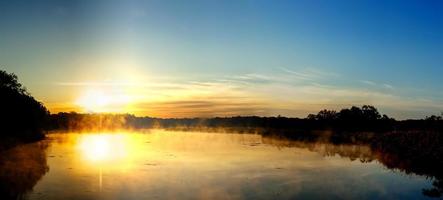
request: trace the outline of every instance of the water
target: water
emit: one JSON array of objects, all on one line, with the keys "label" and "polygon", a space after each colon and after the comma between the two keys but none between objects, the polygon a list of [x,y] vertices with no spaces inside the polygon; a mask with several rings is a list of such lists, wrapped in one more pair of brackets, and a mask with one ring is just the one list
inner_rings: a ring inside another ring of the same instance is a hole
[{"label": "water", "polygon": [[44,141],[20,146],[3,153],[0,157],[0,191],[5,198],[48,199],[428,199],[421,193],[423,189],[432,188],[432,179],[410,173],[406,174],[391,165],[388,169],[383,162],[387,157],[376,153],[369,146],[357,145],[335,145],[325,142],[300,142],[269,138],[251,134],[237,134],[182,132],[153,130],[145,132],[132,133],[68,134],[52,134]]}]

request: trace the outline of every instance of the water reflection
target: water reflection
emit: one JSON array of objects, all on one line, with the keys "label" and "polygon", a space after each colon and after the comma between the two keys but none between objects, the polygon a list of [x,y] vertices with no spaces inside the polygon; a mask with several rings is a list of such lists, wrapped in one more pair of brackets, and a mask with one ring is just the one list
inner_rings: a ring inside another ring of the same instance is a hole
[{"label": "water reflection", "polygon": [[[152,198],[173,199],[267,199],[277,198],[282,199],[302,198],[317,199],[321,198],[336,199],[419,199],[429,197],[438,197],[441,190],[441,183],[439,166],[429,166],[429,162],[406,156],[408,152],[400,154],[386,148],[345,143],[341,144],[334,144],[324,140],[296,141],[251,134],[230,134],[183,132],[153,130],[146,133],[51,134],[47,141],[24,146],[9,151],[1,156],[0,181],[2,194],[8,194],[8,198],[53,199],[148,199]],[[48,141],[51,145],[46,156],[46,150]],[[48,173],[39,181],[46,172]]]},{"label": "water reflection", "polygon": [[[433,180],[432,187],[422,189],[423,195],[430,197],[441,197],[443,194],[443,167],[440,159],[442,151],[441,147],[437,147],[427,146],[425,140],[405,141],[407,136],[396,135],[389,135],[394,138],[400,136],[402,140],[401,143],[390,141],[387,143],[382,142],[377,145],[350,144],[348,143],[334,144],[324,140],[306,142],[306,141],[285,140],[280,138],[265,137],[264,142],[268,144],[274,145],[280,148],[289,148],[293,147],[309,149],[310,151],[317,152],[324,156],[339,156],[344,158],[348,158],[353,161],[358,159],[361,163],[368,163],[374,160],[382,164],[389,169],[401,171],[402,173],[422,176]],[[426,134],[427,138],[440,137],[438,133],[422,133],[422,136]],[[432,138],[438,141],[438,138]]]},{"label": "water reflection", "polygon": [[36,183],[48,172],[49,168],[47,162],[46,150],[48,146],[47,141],[23,145],[0,152],[0,189],[1,199],[24,199],[29,192],[31,192]]},{"label": "water reflection", "polygon": [[142,145],[142,138],[136,137],[141,135],[118,133],[103,133],[101,134],[89,134],[81,135],[81,137],[76,137],[77,141],[76,146],[79,151],[79,155],[83,158],[85,162],[102,165],[106,165],[117,166],[122,167],[121,164],[127,164],[132,159],[137,157],[140,152],[139,149],[139,145]]}]

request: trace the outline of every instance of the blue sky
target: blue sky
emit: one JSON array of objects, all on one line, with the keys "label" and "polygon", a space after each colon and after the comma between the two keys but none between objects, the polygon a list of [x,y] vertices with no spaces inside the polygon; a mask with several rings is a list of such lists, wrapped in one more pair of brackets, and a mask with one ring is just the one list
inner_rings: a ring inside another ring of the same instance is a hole
[{"label": "blue sky", "polygon": [[[34,96],[43,101],[53,111],[63,111],[76,108],[74,104],[83,91],[93,87],[111,97],[129,95],[134,102],[130,110],[140,115],[169,116],[188,116],[192,114],[204,116],[242,114],[303,116],[323,108],[337,109],[351,105],[374,104],[383,112],[398,118],[417,118],[443,111],[443,88],[440,76],[443,72],[443,1],[221,1],[194,1],[0,1],[0,65],[2,69],[16,73]],[[212,106],[219,110],[207,109]]]}]

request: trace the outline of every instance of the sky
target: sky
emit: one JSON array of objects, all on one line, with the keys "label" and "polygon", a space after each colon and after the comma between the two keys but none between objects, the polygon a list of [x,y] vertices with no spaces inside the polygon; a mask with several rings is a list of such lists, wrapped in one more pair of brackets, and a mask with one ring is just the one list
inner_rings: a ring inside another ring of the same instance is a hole
[{"label": "sky", "polygon": [[20,81],[36,99],[44,103],[52,113],[73,111],[82,112],[117,112],[132,113],[138,116],[171,117],[203,117],[245,115],[305,117],[322,109],[339,109],[353,105],[371,104],[377,107],[380,112],[399,119],[419,118],[443,112],[443,1],[378,0],[338,1],[321,0],[291,1],[238,0],[142,1],[127,0],[123,1],[101,0],[46,1],[0,0],[0,69],[18,75]]}]

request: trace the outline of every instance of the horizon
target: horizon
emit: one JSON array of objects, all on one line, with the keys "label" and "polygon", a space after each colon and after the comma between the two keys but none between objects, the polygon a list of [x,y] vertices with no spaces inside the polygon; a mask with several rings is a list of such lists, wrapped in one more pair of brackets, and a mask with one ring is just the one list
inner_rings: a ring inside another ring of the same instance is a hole
[{"label": "horizon", "polygon": [[[281,115],[271,116],[247,115],[239,115],[217,116],[183,117],[158,117],[146,115],[136,115],[131,113],[127,113],[121,112],[122,113],[112,112],[82,112],[70,111],[66,112],[50,113],[50,115],[56,115],[65,114],[72,115],[70,114],[79,115],[102,115],[107,116],[111,115],[112,116],[133,116],[137,118],[147,118],[164,120],[171,119],[175,119],[179,120],[184,119],[214,119],[219,118],[223,119],[230,118],[256,118],[254,117],[263,118],[281,118],[294,119],[309,120],[313,117],[320,115],[321,112],[324,111],[330,112],[331,111],[338,116],[340,115],[340,111],[344,110],[348,110],[355,107],[361,110],[364,106],[369,106],[375,108],[375,111],[379,114],[379,118],[376,120],[392,120],[397,121],[420,120],[441,120],[443,117],[443,111],[439,114],[426,116],[423,118],[412,119],[408,118],[404,119],[398,119],[379,112],[378,109],[370,105],[355,106],[355,105],[348,108],[344,108],[341,110],[332,110],[322,109],[317,112],[311,113],[304,117],[293,117]],[[315,119],[321,121],[321,120]]]},{"label": "horizon", "polygon": [[265,1],[195,1],[191,2],[171,1],[89,1],[61,2],[47,0],[39,2],[23,1],[0,1],[0,69],[16,75],[30,93],[53,113],[73,111],[83,113],[129,113],[138,116],[148,116],[161,118],[253,116],[271,117],[278,116],[305,118],[310,114],[325,109],[338,110],[355,105],[374,105],[382,113],[399,120],[408,119],[420,119],[432,115],[439,115],[443,110],[443,87],[441,79],[443,72],[443,1],[398,1],[386,2],[381,6],[371,1],[340,1],[336,2],[288,1],[277,2]]}]

